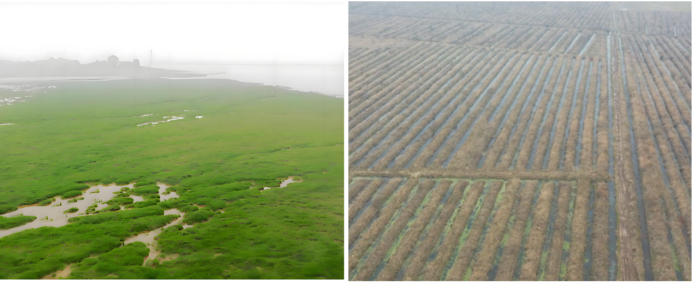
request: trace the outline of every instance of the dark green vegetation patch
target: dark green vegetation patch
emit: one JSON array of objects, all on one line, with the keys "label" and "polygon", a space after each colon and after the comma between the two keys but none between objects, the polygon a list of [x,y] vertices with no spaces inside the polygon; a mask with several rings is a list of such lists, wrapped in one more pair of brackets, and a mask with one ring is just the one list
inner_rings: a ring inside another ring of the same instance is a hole
[{"label": "dark green vegetation patch", "polygon": [[62,198],[71,198],[77,196],[79,196],[83,194],[82,191],[70,191],[62,194]]},{"label": "dark green vegetation patch", "polygon": [[16,216],[6,217],[0,216],[0,229],[9,229],[15,227],[20,226],[33,221],[38,217],[34,216],[30,216],[18,215]]},{"label": "dark green vegetation patch", "polygon": [[63,213],[73,213],[79,211],[79,209],[75,207],[71,207],[73,208],[70,208],[64,211]]}]

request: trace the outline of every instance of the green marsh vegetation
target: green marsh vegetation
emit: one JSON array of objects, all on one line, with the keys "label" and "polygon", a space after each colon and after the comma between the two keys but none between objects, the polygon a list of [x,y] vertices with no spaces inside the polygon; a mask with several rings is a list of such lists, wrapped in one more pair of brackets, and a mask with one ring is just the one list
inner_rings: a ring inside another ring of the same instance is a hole
[{"label": "green marsh vegetation", "polygon": [[[28,102],[5,107],[0,112],[0,122],[16,124],[0,128],[0,170],[0,213],[6,213],[22,205],[48,205],[54,197],[76,197],[92,184],[136,184],[135,188],[119,192],[100,209],[94,204],[85,213],[100,213],[70,218],[67,226],[30,229],[0,238],[0,278],[40,278],[73,263],[71,278],[343,278],[343,100],[311,93],[300,93],[273,87],[245,85],[219,80],[126,80],[105,82],[50,83],[58,87],[45,94],[37,94]],[[164,226],[180,216],[163,214],[174,207],[185,213],[181,224],[194,224],[192,228],[183,229],[182,225],[167,227],[158,237],[157,249],[163,254],[180,254],[178,258],[160,263],[152,258],[152,264],[142,266],[149,247],[136,243],[121,246],[123,239]],[[161,201],[156,182],[171,185],[166,192],[174,192],[180,197]],[[162,117],[185,115],[185,119],[137,127],[142,123],[166,120]],[[289,176],[302,181],[279,189],[280,180]],[[133,203],[133,196],[142,196],[144,200]],[[144,117],[133,117],[150,113],[155,115]],[[273,190],[260,191],[265,185]],[[0,218],[0,227],[6,219]]]},{"label": "green marsh vegetation", "polygon": [[6,217],[0,216],[0,229],[7,229],[23,225],[29,222],[35,221],[34,220],[38,217],[32,216],[16,215],[18,216]]}]

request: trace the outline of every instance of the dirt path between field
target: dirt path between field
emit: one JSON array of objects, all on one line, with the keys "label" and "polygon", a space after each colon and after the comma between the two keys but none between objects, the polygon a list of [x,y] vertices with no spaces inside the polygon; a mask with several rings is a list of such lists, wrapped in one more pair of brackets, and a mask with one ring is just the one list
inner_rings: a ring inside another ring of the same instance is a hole
[{"label": "dirt path between field", "polygon": [[[629,230],[630,224],[629,202],[632,198],[631,193],[633,186],[633,181],[626,178],[623,153],[626,149],[623,149],[622,141],[623,143],[620,118],[620,98],[617,92],[613,91],[613,98],[615,111],[616,139],[615,144],[617,145],[615,163],[615,176],[618,219],[618,233],[620,248],[618,253],[619,271],[622,277],[621,280],[628,281],[635,281],[640,279],[633,261],[631,242]],[[619,60],[624,60],[623,55],[619,54]]]}]

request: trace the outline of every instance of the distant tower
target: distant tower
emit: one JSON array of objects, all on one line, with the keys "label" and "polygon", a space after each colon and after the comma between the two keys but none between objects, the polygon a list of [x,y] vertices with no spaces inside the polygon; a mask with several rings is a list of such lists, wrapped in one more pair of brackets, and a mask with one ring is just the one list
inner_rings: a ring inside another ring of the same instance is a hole
[{"label": "distant tower", "polygon": [[152,63],[153,59],[153,50],[150,50],[150,62],[149,67],[151,68]]}]

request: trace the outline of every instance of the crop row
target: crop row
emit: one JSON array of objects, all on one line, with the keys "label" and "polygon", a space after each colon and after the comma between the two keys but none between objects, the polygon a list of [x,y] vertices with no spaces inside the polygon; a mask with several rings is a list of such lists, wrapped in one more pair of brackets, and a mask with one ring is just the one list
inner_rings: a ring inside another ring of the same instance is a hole
[{"label": "crop row", "polygon": [[516,24],[550,27],[561,27],[600,30],[604,30],[610,25],[609,8],[607,2],[553,2],[549,3],[541,2],[441,2],[433,4],[416,2],[398,3],[372,2],[365,2],[361,3],[350,3],[350,14],[359,14],[438,19],[493,23]]},{"label": "crop row", "polygon": [[[691,255],[689,233],[690,214],[689,169],[689,156],[682,158],[671,156],[670,151],[679,154],[680,150],[671,149],[671,138],[659,129],[655,131],[653,125],[661,125],[660,119],[651,97],[652,91],[649,78],[645,76],[651,72],[642,72],[641,61],[645,60],[644,44],[636,38],[629,37],[617,42],[623,45],[621,52],[625,58],[622,63],[624,91],[627,107],[633,173],[636,187],[639,221],[639,227],[642,231],[640,235],[643,247],[642,254],[645,273],[645,278],[653,278],[653,272],[648,270],[660,265],[681,271],[675,274],[658,280],[682,280],[690,271],[681,267],[689,265]],[[628,44],[630,53],[623,51]],[[663,249],[666,245],[673,249]]]},{"label": "crop row", "polygon": [[690,37],[691,33],[690,26],[692,22],[689,12],[646,11],[615,11],[617,27],[623,32],[630,32],[642,34],[653,34],[673,36],[684,37]]},{"label": "crop row", "polygon": [[[350,102],[350,161],[352,168],[368,170],[422,168],[475,168],[489,170],[523,169],[528,170],[593,170],[598,167],[605,170],[608,126],[605,120],[608,112],[606,103],[605,77],[600,60],[546,56],[470,48],[447,50],[448,54],[436,59],[454,64],[437,63],[423,72],[415,68],[404,68],[405,62],[398,69],[410,71],[410,76],[395,80],[403,83],[390,84],[374,95],[358,97],[356,101]],[[364,83],[355,89],[377,89]],[[417,52],[428,53],[418,45]],[[595,166],[578,167],[583,163]],[[578,153],[569,149],[579,147]]]},{"label": "crop row", "polygon": [[[599,51],[604,49],[597,44],[605,38],[605,33],[601,31],[542,27],[492,23],[464,22],[418,18],[394,17],[362,15],[352,15],[352,25],[348,33],[353,37],[361,37],[366,36],[391,39],[399,39],[467,45],[495,48],[564,54],[600,56]],[[597,50],[591,53],[591,49]]]},{"label": "crop row", "polygon": [[[370,178],[355,178],[351,184],[361,186],[369,182],[349,204],[351,222],[349,232],[349,279],[358,280],[607,280],[609,276],[609,262],[618,260],[609,252],[609,233],[617,227],[609,225],[609,195],[606,182],[593,183],[585,180],[575,181],[497,180]],[[658,272],[656,279],[675,278],[676,272],[672,268]],[[662,252],[670,252],[670,247],[678,247],[676,242],[669,242],[665,229],[661,229],[666,248]],[[656,200],[660,206],[672,207],[669,197]],[[662,221],[659,225],[677,226],[671,221]],[[679,235],[671,233],[670,239],[679,240]],[[681,259],[680,264],[687,264],[689,259]]]}]

